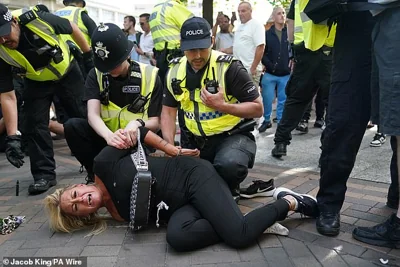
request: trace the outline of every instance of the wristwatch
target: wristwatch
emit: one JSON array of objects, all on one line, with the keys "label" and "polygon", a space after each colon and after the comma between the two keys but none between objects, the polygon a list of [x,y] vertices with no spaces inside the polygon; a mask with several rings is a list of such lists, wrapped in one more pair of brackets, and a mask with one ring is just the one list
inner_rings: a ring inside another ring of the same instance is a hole
[{"label": "wristwatch", "polygon": [[145,122],[141,119],[137,119],[137,121],[142,125],[140,126],[145,127]]}]

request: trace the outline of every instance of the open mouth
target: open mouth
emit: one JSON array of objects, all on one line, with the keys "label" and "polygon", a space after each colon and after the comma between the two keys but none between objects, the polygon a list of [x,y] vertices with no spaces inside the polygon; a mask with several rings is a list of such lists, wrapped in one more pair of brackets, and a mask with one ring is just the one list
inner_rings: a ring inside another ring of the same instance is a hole
[{"label": "open mouth", "polygon": [[92,199],[91,194],[88,194],[88,205],[91,206],[92,202],[91,204]]}]

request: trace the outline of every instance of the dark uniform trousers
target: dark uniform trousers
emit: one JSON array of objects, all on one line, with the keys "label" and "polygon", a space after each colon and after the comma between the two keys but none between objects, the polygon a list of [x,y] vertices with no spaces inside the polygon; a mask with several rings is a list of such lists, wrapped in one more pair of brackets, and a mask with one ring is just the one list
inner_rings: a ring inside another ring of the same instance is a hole
[{"label": "dark uniform trousers", "polygon": [[241,133],[230,136],[223,134],[207,137],[207,141],[202,144],[196,142],[193,135],[189,133],[188,135],[189,146],[186,148],[198,148],[200,151],[200,157],[212,163],[218,173],[225,181],[231,190],[235,189],[247,176],[249,168],[252,168],[254,164],[256,152],[256,144],[253,135],[249,132],[247,133]]},{"label": "dark uniform trousers", "polygon": [[[322,92],[320,89],[319,91],[317,86],[317,91],[315,98],[315,103],[316,119],[323,119],[324,117],[326,104],[327,99],[323,99],[322,96]],[[304,113],[302,120],[309,121],[311,117],[312,105],[312,101],[311,101],[308,106],[305,112]]]},{"label": "dark uniform trousers", "polygon": [[42,82],[25,79],[24,108],[24,115],[26,122],[26,129],[25,129],[28,146],[28,151],[30,159],[31,172],[35,181],[42,179],[48,180],[52,180],[56,179],[54,154],[53,147],[53,142],[48,128],[49,120],[49,112],[51,103],[55,94],[58,97],[70,118],[76,117],[81,118],[85,117],[86,111],[85,106],[82,100],[84,91],[84,81],[77,63],[73,60],[69,72],[60,80],[55,82],[49,81]]},{"label": "dark uniform trousers", "polygon": [[327,101],[329,91],[332,62],[332,50],[328,55],[323,52],[324,47],[316,51],[312,51],[304,48],[304,46],[298,45],[295,48],[295,57],[296,61],[294,69],[286,87],[286,93],[287,97],[284,108],[283,114],[276,131],[274,140],[275,144],[281,144],[281,143],[289,145],[292,138],[291,131],[295,129],[302,118],[309,104],[312,100],[319,86],[322,94],[322,98]]},{"label": "dark uniform trousers", "polygon": [[69,147],[71,151],[79,162],[83,165],[89,174],[93,174],[93,163],[94,159],[107,144],[105,140],[96,133],[88,123],[87,119],[76,118],[72,118],[67,121],[64,125],[64,131],[66,140]]},{"label": "dark uniform trousers", "polygon": [[332,73],[332,84],[330,89],[327,122],[322,144],[320,188],[317,197],[320,211],[339,213],[345,198],[346,182],[351,172],[370,116],[371,94],[370,88],[371,66],[371,34],[373,22],[370,12],[355,12],[343,15],[338,22]]}]

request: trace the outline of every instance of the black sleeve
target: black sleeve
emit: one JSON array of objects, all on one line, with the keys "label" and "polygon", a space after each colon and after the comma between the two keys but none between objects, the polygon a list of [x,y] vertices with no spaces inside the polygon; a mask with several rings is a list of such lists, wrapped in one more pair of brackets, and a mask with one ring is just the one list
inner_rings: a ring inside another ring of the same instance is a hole
[{"label": "black sleeve", "polygon": [[89,36],[91,37],[94,31],[97,27],[96,24],[90,17],[86,12],[82,12],[81,14],[82,14],[81,16],[83,23],[86,27],[88,31]]},{"label": "black sleeve", "polygon": [[50,24],[54,29],[56,34],[72,34],[72,27],[69,20],[58,16],[51,13],[40,11],[37,12],[37,13],[39,17]]},{"label": "black sleeve", "polygon": [[148,109],[148,117],[159,117],[161,113],[162,101],[162,96],[163,88],[160,77],[158,75],[155,84],[154,89],[152,93]]},{"label": "black sleeve", "polygon": [[179,103],[174,97],[168,89],[167,86],[167,81],[166,77],[167,79],[168,71],[165,77],[165,80],[163,94],[163,98],[162,105],[169,106],[167,107],[177,108],[179,105]]},{"label": "black sleeve", "polygon": [[91,69],[87,77],[85,84],[85,89],[83,101],[87,101],[91,99],[95,99],[100,100],[100,89],[97,79],[96,73],[94,68],[92,69]]},{"label": "black sleeve", "polygon": [[287,18],[293,20],[294,20],[294,6],[295,0],[292,0],[289,11],[287,14]]},{"label": "black sleeve", "polygon": [[231,65],[227,71],[225,75],[226,83],[226,89],[228,94],[233,96],[240,102],[251,102],[255,100],[259,97],[259,93],[249,74],[240,61],[234,61]]},{"label": "black sleeve", "polygon": [[12,75],[11,66],[4,61],[4,60],[0,58],[0,93],[5,93],[14,90],[14,88],[12,79]]}]

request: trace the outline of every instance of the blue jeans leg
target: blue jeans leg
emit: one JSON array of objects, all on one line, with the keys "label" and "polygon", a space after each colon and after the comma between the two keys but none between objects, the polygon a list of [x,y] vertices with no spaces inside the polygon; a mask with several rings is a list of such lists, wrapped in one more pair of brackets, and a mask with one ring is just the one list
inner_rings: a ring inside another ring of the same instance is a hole
[{"label": "blue jeans leg", "polygon": [[276,111],[278,122],[282,118],[283,108],[284,110],[284,105],[286,100],[286,96],[285,89],[290,76],[291,75],[285,75],[287,76],[277,77],[277,96],[278,100],[277,103],[277,107]]},{"label": "blue jeans leg", "polygon": [[272,111],[272,104],[274,97],[275,88],[277,84],[276,76],[274,76],[268,73],[263,74],[262,83],[262,93],[264,109],[264,121],[268,122],[270,119]]}]

